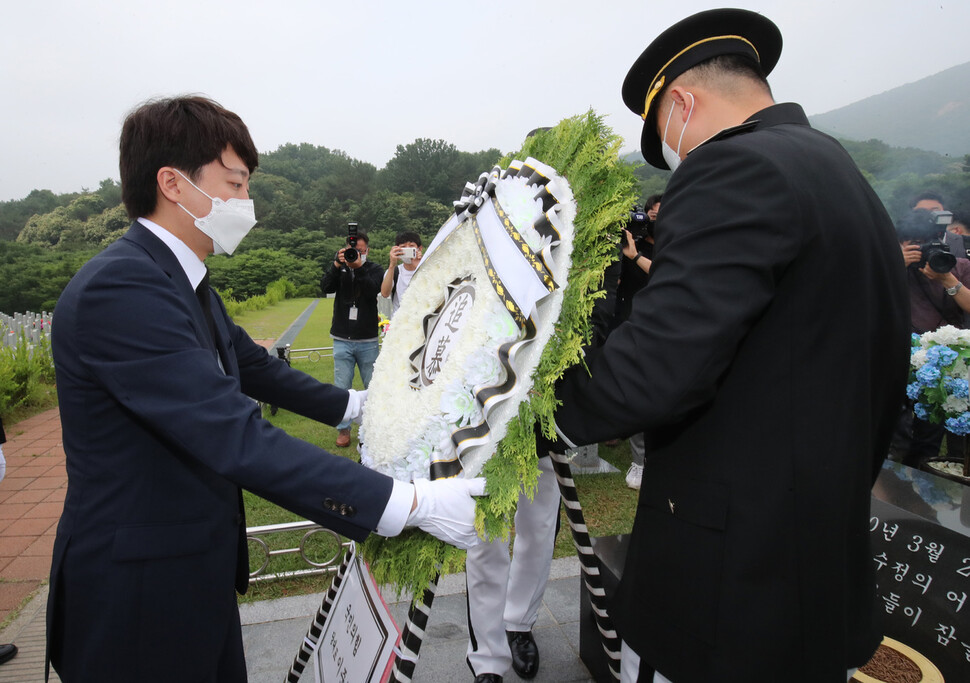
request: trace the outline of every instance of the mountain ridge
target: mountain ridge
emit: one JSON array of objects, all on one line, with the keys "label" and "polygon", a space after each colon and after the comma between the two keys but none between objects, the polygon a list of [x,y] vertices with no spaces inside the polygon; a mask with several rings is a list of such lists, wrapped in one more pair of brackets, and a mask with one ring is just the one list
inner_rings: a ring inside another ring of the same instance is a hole
[{"label": "mountain ridge", "polygon": [[931,151],[951,157],[961,157],[970,152],[970,74],[970,61],[947,69],[914,82],[902,85],[834,110],[808,117],[813,126],[835,137],[861,141],[877,139],[893,147],[909,147]]},{"label": "mountain ridge", "polygon": [[[959,159],[970,152],[970,61],[830,111],[808,116],[812,126],[836,138],[863,142],[876,139],[891,147],[920,149]],[[626,160],[642,163],[643,159],[638,149],[631,149],[621,155]]]}]

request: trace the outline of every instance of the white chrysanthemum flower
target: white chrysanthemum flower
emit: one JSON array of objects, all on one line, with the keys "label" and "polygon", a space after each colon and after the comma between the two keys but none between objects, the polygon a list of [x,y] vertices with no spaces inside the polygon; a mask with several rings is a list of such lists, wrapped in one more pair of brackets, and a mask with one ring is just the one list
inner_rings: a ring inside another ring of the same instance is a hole
[{"label": "white chrysanthemum flower", "polygon": [[537,219],[543,214],[541,200],[535,199],[536,191],[535,187],[529,186],[525,177],[508,177],[496,183],[495,196],[513,224],[523,230],[522,226],[532,226]]},{"label": "white chrysanthemum flower", "polygon": [[543,236],[530,224],[523,227],[520,232],[527,245],[535,252],[539,252],[543,249],[551,245],[553,236],[549,235]]},{"label": "white chrysanthemum flower", "polygon": [[474,354],[469,363],[469,370],[465,380],[473,387],[484,386],[494,386],[499,383],[504,373],[503,368],[498,358],[496,348],[482,348]]},{"label": "white chrysanthemum flower", "polygon": [[481,421],[481,412],[480,407],[470,390],[461,382],[456,380],[449,385],[442,394],[440,406],[446,421],[458,427],[464,427],[474,422],[477,423]]},{"label": "white chrysanthemum flower", "polygon": [[489,339],[498,344],[516,340],[520,335],[520,330],[511,315],[505,307],[501,300],[495,297],[491,304],[486,323],[486,328]]}]

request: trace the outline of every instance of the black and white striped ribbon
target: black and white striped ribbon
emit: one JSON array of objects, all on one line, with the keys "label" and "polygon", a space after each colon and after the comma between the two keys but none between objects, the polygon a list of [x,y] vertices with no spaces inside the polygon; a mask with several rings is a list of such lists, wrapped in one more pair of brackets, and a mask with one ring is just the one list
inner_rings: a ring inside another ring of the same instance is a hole
[{"label": "black and white striped ribbon", "polygon": [[402,635],[399,648],[395,652],[395,660],[388,683],[410,683],[418,660],[419,652],[427,626],[431,608],[437,589],[439,573],[425,590],[420,601],[416,598],[412,601]]},{"label": "black and white striped ribbon", "polygon": [[346,552],[335,576],[312,622],[290,669],[284,683],[298,683],[317,646],[338,590],[343,581],[354,553],[354,549],[352,545]]},{"label": "black and white striped ribbon", "polygon": [[580,560],[584,581],[590,596],[590,602],[607,660],[610,671],[615,680],[620,680],[620,671],[621,641],[616,632],[608,612],[599,563],[593,552],[592,545],[567,458],[564,454],[550,453],[574,542]]}]

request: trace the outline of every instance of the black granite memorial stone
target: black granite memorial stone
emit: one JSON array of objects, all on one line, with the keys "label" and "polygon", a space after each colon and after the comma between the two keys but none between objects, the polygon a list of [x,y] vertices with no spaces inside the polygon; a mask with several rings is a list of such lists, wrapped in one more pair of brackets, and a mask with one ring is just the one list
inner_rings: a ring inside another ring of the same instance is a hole
[{"label": "black granite memorial stone", "polygon": [[946,681],[970,681],[970,536],[970,504],[964,505],[970,487],[892,462],[886,462],[873,490],[870,525],[873,560],[876,564],[877,590],[884,634],[909,646],[930,660],[940,671]]},{"label": "black granite memorial stone", "polygon": [[[883,634],[908,646],[924,656],[938,668],[946,681],[970,681],[970,487],[886,460],[872,492],[870,530],[873,559],[876,565],[877,591]],[[580,656],[597,683],[612,682],[584,583],[581,590]],[[612,598],[620,579],[629,540],[628,535],[592,539],[608,601]]]}]

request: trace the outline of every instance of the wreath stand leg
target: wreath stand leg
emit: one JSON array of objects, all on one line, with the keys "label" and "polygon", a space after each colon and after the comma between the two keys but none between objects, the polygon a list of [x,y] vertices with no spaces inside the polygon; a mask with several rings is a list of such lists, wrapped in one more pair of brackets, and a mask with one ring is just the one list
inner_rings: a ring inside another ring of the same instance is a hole
[{"label": "wreath stand leg", "polygon": [[314,618],[286,677],[285,683],[297,683],[302,675],[318,643],[324,628],[337,592],[344,578],[353,554],[353,547],[346,551],[340,566]]},{"label": "wreath stand leg", "polygon": [[436,593],[438,581],[441,574],[437,574],[426,589],[420,601],[416,598],[412,600],[401,639],[400,649],[395,655],[395,659],[389,683],[410,683],[418,660],[419,652],[430,614],[430,609]]},{"label": "wreath stand leg", "polygon": [[565,454],[550,453],[566,510],[566,515],[581,564],[584,581],[589,592],[591,605],[607,659],[610,672],[615,680],[620,680],[621,641],[615,630],[607,609],[605,594],[602,584],[599,565],[594,553],[570,467]]}]

